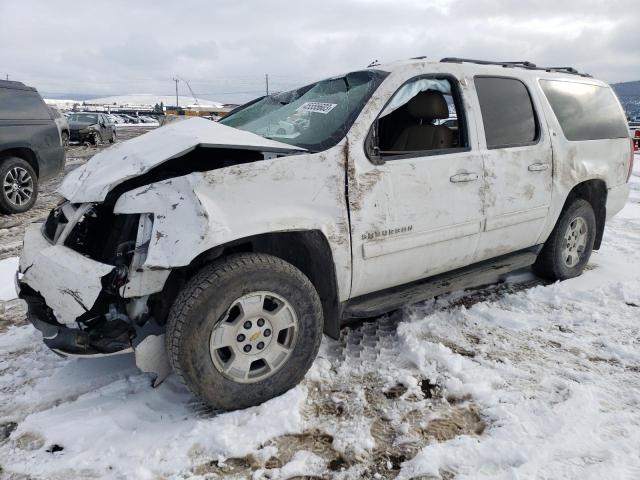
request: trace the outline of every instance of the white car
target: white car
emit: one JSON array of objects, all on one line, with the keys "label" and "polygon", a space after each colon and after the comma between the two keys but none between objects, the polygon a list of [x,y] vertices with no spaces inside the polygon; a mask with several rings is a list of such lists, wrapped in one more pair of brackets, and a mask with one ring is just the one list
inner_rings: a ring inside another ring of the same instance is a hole
[{"label": "white car", "polygon": [[[233,409],[255,405],[288,390],[301,380],[317,354],[323,332],[336,339],[345,319],[373,316],[450,291],[495,282],[508,271],[532,265],[536,274],[557,281],[581,275],[593,249],[599,249],[606,221],[623,208],[628,195],[633,152],[623,110],[607,84],[571,69],[539,68],[529,63],[495,63],[454,58],[433,62],[418,59],[374,67],[327,79],[294,91],[265,97],[239,108],[218,122],[195,118],[171,124],[101,152],[68,175],[59,190],[65,199],[42,224],[32,224],[26,232],[17,282],[21,297],[29,304],[29,319],[43,334],[45,344],[62,355],[101,356],[134,351],[139,366],[163,379],[172,369],[196,395],[216,408]],[[283,135],[276,141],[254,133],[269,131],[299,113],[310,122],[294,136]],[[436,123],[450,117],[449,105],[454,105],[457,129]]]}]

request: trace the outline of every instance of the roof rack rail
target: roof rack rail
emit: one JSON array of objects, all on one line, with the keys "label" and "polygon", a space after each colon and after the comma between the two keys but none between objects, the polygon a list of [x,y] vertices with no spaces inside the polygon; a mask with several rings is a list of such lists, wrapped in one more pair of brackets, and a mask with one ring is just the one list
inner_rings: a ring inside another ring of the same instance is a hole
[{"label": "roof rack rail", "polygon": [[580,74],[575,68],[571,67],[547,67],[544,69],[552,71],[564,71],[568,73],[576,74]]},{"label": "roof rack rail", "polygon": [[585,77],[591,77],[591,75],[577,71],[574,67],[539,67],[534,63],[527,61],[509,61],[501,62],[482,60],[451,57],[445,57],[440,60],[440,62],[451,63],[473,63],[483,65],[492,65],[501,66],[505,68],[515,67],[533,70],[538,70],[550,72],[568,73]]},{"label": "roof rack rail", "polygon": [[452,57],[447,57],[440,60],[440,62],[453,63],[472,63],[484,65],[495,65],[508,67],[515,66],[521,66],[527,68],[536,68],[536,65],[531,62],[527,61],[510,61],[500,62],[484,60],[462,58]]}]

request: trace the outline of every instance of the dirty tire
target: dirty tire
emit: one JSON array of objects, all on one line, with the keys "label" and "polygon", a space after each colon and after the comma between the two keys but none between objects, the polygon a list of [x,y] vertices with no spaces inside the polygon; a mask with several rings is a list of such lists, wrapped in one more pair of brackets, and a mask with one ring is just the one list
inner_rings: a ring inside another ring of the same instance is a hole
[{"label": "dirty tire", "polygon": [[[9,214],[21,213],[30,209],[36,202],[38,190],[38,181],[36,173],[28,162],[21,158],[15,157],[9,157],[4,159],[0,160],[0,213]],[[5,190],[5,183],[7,180],[7,175],[16,169],[20,172],[25,171],[30,177],[32,181],[32,191],[31,196],[28,201],[18,205],[9,198],[9,194]]]},{"label": "dirty tire", "polygon": [[[554,281],[572,278],[580,275],[588,262],[592,251],[596,233],[596,224],[594,211],[590,203],[582,199],[575,199],[569,206],[564,208],[552,232],[533,266],[533,271],[540,277]],[[586,246],[579,256],[579,261],[572,267],[568,266],[563,257],[563,251],[566,243],[565,234],[570,225],[579,217],[586,223],[587,231]]]},{"label": "dirty tire", "polygon": [[94,142],[93,142],[96,147],[102,144],[104,142],[100,133],[96,133],[94,136]]},{"label": "dirty tire", "polygon": [[115,129],[112,133],[111,137],[109,141],[111,144],[115,143],[117,138],[116,139],[116,134]]},{"label": "dirty tire", "polygon": [[69,145],[69,133],[65,131],[63,131],[61,135],[61,140],[63,148],[64,147],[68,147]]},{"label": "dirty tire", "polygon": [[[256,405],[284,393],[300,382],[316,357],[322,337],[323,317],[320,299],[314,287],[306,276],[292,265],[279,258],[264,254],[247,253],[231,255],[202,268],[182,289],[175,300],[169,314],[166,331],[166,346],[172,368],[191,391],[214,408],[226,410],[240,409]],[[270,376],[252,383],[237,382],[222,374],[214,365],[210,351],[210,339],[212,331],[225,316],[234,302],[239,298],[250,293],[262,291],[273,292],[289,302],[296,314],[298,323],[296,341],[287,360]]]}]

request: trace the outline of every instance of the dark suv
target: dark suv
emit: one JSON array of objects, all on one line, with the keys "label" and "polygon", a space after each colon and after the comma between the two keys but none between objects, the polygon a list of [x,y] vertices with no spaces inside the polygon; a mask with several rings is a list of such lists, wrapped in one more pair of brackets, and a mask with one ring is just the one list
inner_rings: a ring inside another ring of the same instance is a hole
[{"label": "dark suv", "polygon": [[37,196],[38,181],[53,176],[64,167],[65,155],[59,131],[44,102],[36,90],[20,82],[0,80],[0,213],[19,213],[29,210],[35,203]]},{"label": "dark suv", "polygon": [[69,115],[70,137],[70,141],[78,141],[82,143],[91,143],[98,145],[106,140],[113,144],[116,140],[116,131],[115,126],[105,114],[94,112],[79,112]]}]

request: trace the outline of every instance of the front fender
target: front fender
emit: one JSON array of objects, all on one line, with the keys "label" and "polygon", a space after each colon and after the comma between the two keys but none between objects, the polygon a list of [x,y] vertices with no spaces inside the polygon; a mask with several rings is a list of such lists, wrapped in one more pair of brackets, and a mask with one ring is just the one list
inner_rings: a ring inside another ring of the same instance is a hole
[{"label": "front fender", "polygon": [[324,234],[331,248],[336,267],[339,298],[346,299],[349,293],[351,277],[350,237],[344,185],[344,167],[342,147],[318,154],[299,155],[232,166],[203,173],[197,172],[147,185],[125,193],[116,201],[114,213],[150,213],[155,217],[144,268],[148,270],[176,268],[187,265],[200,254],[217,246],[248,237],[273,232],[319,230]]}]

